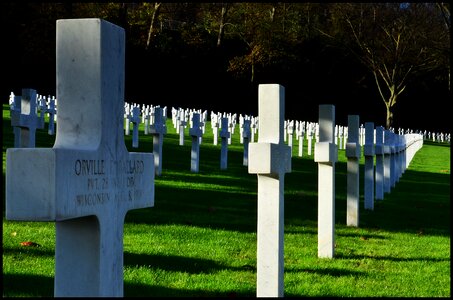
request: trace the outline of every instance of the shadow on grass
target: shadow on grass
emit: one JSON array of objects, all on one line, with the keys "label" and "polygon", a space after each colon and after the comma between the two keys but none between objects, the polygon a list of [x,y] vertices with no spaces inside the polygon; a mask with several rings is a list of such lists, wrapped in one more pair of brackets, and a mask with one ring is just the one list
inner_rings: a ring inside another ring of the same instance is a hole
[{"label": "shadow on grass", "polygon": [[124,252],[124,266],[141,267],[145,267],[151,269],[159,269],[167,271],[194,274],[200,274],[215,273],[223,270],[238,271],[251,271],[256,272],[256,266],[246,265],[239,267],[233,267],[221,264],[213,260],[171,255],[159,255],[139,254],[128,252]]},{"label": "shadow on grass", "polygon": [[339,253],[335,254],[335,259],[357,260],[368,259],[373,260],[377,260],[397,262],[404,262],[417,261],[424,262],[422,261],[431,262],[443,262],[450,261],[450,258],[443,258],[421,257],[402,257],[388,256],[370,255],[366,255],[346,254]]},{"label": "shadow on grass", "polygon": [[[23,274],[13,274],[3,273],[3,297],[9,297],[10,295],[16,297],[54,297],[54,278],[50,276],[37,275]],[[7,293],[4,291],[7,290]]]},{"label": "shadow on grass", "polygon": [[29,256],[42,257],[54,257],[56,251],[52,250],[45,249],[39,246],[37,247],[30,247],[12,248],[3,246],[2,251],[3,249],[3,255],[13,255],[13,256],[17,254]]},{"label": "shadow on grass", "polygon": [[228,291],[224,292],[216,291],[210,291],[198,289],[181,289],[171,288],[159,286],[148,284],[143,284],[133,283],[127,280],[124,284],[124,297],[140,297],[152,295],[152,297],[223,297],[227,298],[246,297],[255,297],[256,291],[252,289],[246,291]]},{"label": "shadow on grass", "polygon": [[319,268],[321,269],[315,268],[290,268],[286,269],[285,267],[285,273],[299,273],[316,274],[324,276],[340,277],[344,276],[348,277],[352,276],[356,277],[361,276],[366,276],[366,272],[347,270],[349,269],[329,268]]}]

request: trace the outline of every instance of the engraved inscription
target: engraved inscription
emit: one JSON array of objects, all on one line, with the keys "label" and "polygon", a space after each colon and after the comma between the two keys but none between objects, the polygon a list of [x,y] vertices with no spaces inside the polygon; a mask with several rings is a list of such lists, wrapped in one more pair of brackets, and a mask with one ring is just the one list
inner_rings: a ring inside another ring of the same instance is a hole
[{"label": "engraved inscription", "polygon": [[114,201],[133,201],[136,199],[141,199],[143,192],[137,185],[140,180],[137,176],[143,175],[145,166],[143,160],[128,160],[110,161],[109,165],[105,160],[99,159],[76,159],[74,163],[74,174],[79,178],[84,178],[81,180],[86,180],[86,191],[76,195],[75,200],[77,206],[92,206],[103,205],[107,203],[112,199]]}]

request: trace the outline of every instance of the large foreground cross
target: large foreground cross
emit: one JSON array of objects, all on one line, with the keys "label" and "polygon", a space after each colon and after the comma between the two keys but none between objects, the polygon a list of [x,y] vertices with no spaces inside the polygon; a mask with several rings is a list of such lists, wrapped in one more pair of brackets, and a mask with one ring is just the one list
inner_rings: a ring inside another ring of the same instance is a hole
[{"label": "large foreground cross", "polygon": [[258,174],[258,213],[257,236],[257,297],[282,297],[284,289],[283,283],[284,263],[284,174],[291,171],[291,150],[289,146],[285,145],[283,140],[284,128],[284,87],[276,84],[259,85],[259,130],[258,143],[249,143],[249,158],[248,171],[252,174]]},{"label": "large foreground cross", "polygon": [[56,221],[55,278],[55,296],[123,296],[123,227],[125,215],[129,210],[154,206],[154,162],[152,153],[128,153],[124,141],[123,124],[124,96],[124,72],[125,36],[123,28],[99,19],[57,20],[57,81],[58,117],[56,141],[53,148],[22,149],[18,148],[7,149],[6,188],[6,216],[8,220],[41,221]]}]

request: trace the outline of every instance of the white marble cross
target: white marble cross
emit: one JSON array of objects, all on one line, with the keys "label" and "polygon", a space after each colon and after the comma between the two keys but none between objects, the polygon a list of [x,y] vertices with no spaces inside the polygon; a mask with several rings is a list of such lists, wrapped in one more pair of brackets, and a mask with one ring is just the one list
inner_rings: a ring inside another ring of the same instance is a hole
[{"label": "white marble cross", "polygon": [[359,204],[360,192],[359,185],[359,160],[361,156],[361,148],[359,140],[359,115],[348,115],[348,139],[345,152],[347,159],[347,218],[346,222],[347,226],[352,226],[359,227]]},{"label": "white marble cross", "polygon": [[153,135],[153,152],[154,156],[155,174],[159,177],[162,173],[162,160],[163,150],[162,152],[163,146],[163,137],[167,132],[167,128],[164,120],[163,111],[162,107],[154,107],[154,124],[150,125],[149,133]]},{"label": "white marble cross", "polygon": [[226,117],[222,117],[221,120],[221,130],[220,134],[221,140],[221,152],[220,165],[220,169],[227,169],[228,153],[228,140],[230,137],[230,133],[228,129],[228,118]]},{"label": "white marble cross", "polygon": [[138,148],[139,144],[139,134],[140,114],[140,107],[138,106],[134,106],[132,110],[132,114],[130,118],[130,122],[133,123],[133,127],[132,146],[134,148]]},{"label": "white marble cross", "polygon": [[74,297],[92,296],[123,297],[123,230],[125,214],[130,210],[154,206],[154,162],[152,153],[128,152],[124,142],[123,120],[124,104],[124,71],[125,37],[124,29],[101,19],[70,19],[57,21],[56,62],[58,107],[56,140],[53,148],[37,148],[31,149],[13,148],[7,149],[6,185],[6,216],[7,220],[32,221],[56,221],[55,276],[55,297],[69,296]]},{"label": "white marble cross", "polygon": [[[42,129],[44,125],[40,120],[37,114],[37,103],[36,101],[37,97],[36,90],[30,89],[22,89],[22,97],[14,97],[14,110],[11,110],[11,126],[20,128],[20,130],[14,128],[15,138],[15,147],[35,148],[36,129]],[[20,98],[20,104],[17,103]]]},{"label": "white marble cross", "polygon": [[333,258],[334,254],[335,240],[335,165],[338,155],[337,147],[334,142],[335,108],[333,105],[319,105],[319,142],[316,143],[315,150],[314,161],[318,163],[318,257],[323,258]]},{"label": "white marble cross", "polygon": [[124,113],[125,131],[125,135],[130,135],[130,124],[131,110],[130,112],[131,107],[129,103],[125,103],[125,108],[124,106],[125,113]]},{"label": "white marble cross", "polygon": [[298,147],[298,156],[301,157],[303,156],[303,145],[305,129],[305,122],[300,121],[298,122],[299,126],[297,133],[299,142]]},{"label": "white marble cross", "polygon": [[384,200],[384,147],[383,143],[384,139],[384,128],[381,126],[376,126],[375,149],[376,162],[375,179],[375,190],[376,194],[375,196],[376,200]]},{"label": "white marble cross", "polygon": [[364,154],[365,158],[364,175],[364,208],[368,210],[374,210],[374,158],[375,154],[374,141],[374,122],[365,122],[365,135]]},{"label": "white marble cross", "polygon": [[190,128],[189,133],[192,138],[191,159],[191,172],[198,173],[199,171],[199,161],[200,143],[200,139],[202,135],[202,131],[200,127],[200,114],[198,113],[193,113],[192,120],[192,128]]},{"label": "white marble cross", "polygon": [[248,166],[248,153],[249,145],[251,134],[251,122],[248,118],[243,121],[242,134],[243,152],[243,166]]},{"label": "white marble cross", "polygon": [[213,145],[217,145],[218,143],[218,138],[219,122],[219,118],[215,113],[211,113],[211,125],[213,133]]},{"label": "white marble cross", "polygon": [[53,97],[50,99],[49,100],[50,96],[48,98],[49,103],[48,105],[47,112],[49,116],[48,133],[50,135],[54,135],[55,131],[55,117],[56,113],[55,102],[55,98]]},{"label": "white marble cross", "polygon": [[384,193],[390,193],[391,189],[392,179],[392,163],[393,159],[392,157],[394,149],[393,146],[393,136],[391,131],[387,129],[385,130],[384,131]]},{"label": "white marble cross", "polygon": [[258,213],[257,236],[257,297],[282,297],[284,292],[284,186],[284,174],[291,171],[291,158],[290,147],[284,143],[284,121],[285,105],[284,101],[285,92],[283,86],[276,84],[260,84],[259,89],[259,122],[258,143],[249,143],[249,157],[248,172],[258,176]]}]

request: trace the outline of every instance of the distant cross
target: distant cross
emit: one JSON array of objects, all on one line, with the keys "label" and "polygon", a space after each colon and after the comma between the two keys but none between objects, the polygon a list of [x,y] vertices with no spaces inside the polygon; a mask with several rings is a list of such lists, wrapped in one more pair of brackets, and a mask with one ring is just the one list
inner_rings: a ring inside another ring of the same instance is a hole
[{"label": "distant cross", "polygon": [[361,156],[361,147],[359,141],[359,115],[348,115],[348,141],[346,145],[347,169],[347,221],[346,219],[347,226],[352,226],[359,227],[359,200],[360,196],[359,181],[360,178],[359,173],[360,169],[359,160]]},{"label": "distant cross", "polygon": [[[288,143],[288,144],[291,148],[292,149],[293,143],[294,124],[294,120],[290,120],[292,121],[288,121],[287,125]],[[292,153],[292,151],[291,150],[291,155]]]},{"label": "distant cross", "polygon": [[[22,89],[22,97],[14,97],[14,108],[11,112],[11,126],[20,128],[20,132],[18,129],[14,129],[15,139],[19,138],[15,143],[15,147],[35,148],[35,143],[36,129],[43,129],[43,124],[37,114],[37,97],[36,90],[30,89]],[[20,98],[20,104],[17,102]]]},{"label": "distant cross", "polygon": [[133,123],[133,130],[132,143],[132,147],[137,148],[138,148],[139,144],[139,134],[140,114],[140,107],[138,106],[134,106],[132,110],[132,115],[129,121]]},{"label": "distant cross", "polygon": [[252,174],[257,174],[258,180],[258,214],[257,237],[257,297],[282,297],[284,292],[284,174],[291,171],[291,158],[290,147],[284,143],[284,116],[285,110],[284,87],[277,84],[260,84],[259,89],[259,124],[258,143],[249,143],[249,160],[248,171]]},{"label": "distant cross", "polygon": [[123,122],[124,100],[124,68],[125,38],[124,29],[101,19],[70,19],[57,21],[56,63],[57,77],[58,118],[56,139],[53,148],[22,149],[18,148],[7,149],[6,182],[6,218],[10,220],[31,221],[56,221],[55,276],[54,296],[90,296],[123,297],[123,228],[125,215],[129,210],[154,206],[154,178],[153,155],[149,153],[128,152],[124,142]]},{"label": "distant cross", "polygon": [[376,200],[384,200],[384,143],[383,145],[384,137],[384,129],[381,125],[376,127],[375,148],[376,163],[375,178],[375,190],[376,194],[375,196]]},{"label": "distant cross", "polygon": [[40,121],[40,127],[43,128],[44,128],[45,120],[45,115],[47,111],[47,107],[46,100],[45,96],[39,95],[39,97],[37,99],[37,105],[39,106],[40,116],[39,115]]},{"label": "distant cross", "polygon": [[228,155],[228,140],[230,137],[230,133],[228,129],[228,118],[222,116],[221,121],[221,130],[220,134],[221,140],[221,154],[220,165],[220,169],[227,169]]},{"label": "distant cross", "polygon": [[374,158],[375,154],[374,141],[374,122],[365,122],[365,135],[364,154],[365,158],[364,175],[364,208],[368,210],[374,210]]},{"label": "distant cross", "polygon": [[47,98],[49,102],[47,112],[49,116],[48,133],[50,135],[54,135],[55,133],[55,120],[56,110],[55,103],[55,99],[53,96],[50,100],[50,96]]},{"label": "distant cross", "polygon": [[160,107],[155,107],[155,118],[154,123],[151,127],[149,131],[153,136],[153,152],[154,156],[155,174],[159,176],[162,174],[162,161],[163,135],[167,134],[167,129],[166,125],[164,121],[163,113],[163,109]]},{"label": "distant cross", "polygon": [[217,116],[215,113],[211,113],[211,125],[213,133],[213,145],[217,145],[218,143],[218,139],[219,121]]},{"label": "distant cross", "polygon": [[248,166],[248,158],[249,154],[248,152],[250,139],[251,137],[251,122],[249,119],[245,119],[243,125],[243,131],[242,135],[243,141],[243,166]]},{"label": "distant cross", "polygon": [[130,105],[129,103],[125,103],[125,111],[124,115],[125,127],[125,135],[130,135],[130,117],[131,119]]},{"label": "distant cross", "polygon": [[384,133],[384,193],[390,193],[391,189],[392,180],[391,176],[392,168],[392,164],[393,142],[393,136],[391,131],[389,130],[385,130]]},{"label": "distant cross", "polygon": [[199,157],[200,143],[200,139],[202,135],[202,131],[200,127],[200,114],[198,113],[194,113],[192,119],[192,123],[193,125],[191,129],[190,127],[189,133],[192,138],[191,159],[191,172],[198,173],[199,171]]},{"label": "distant cross", "polygon": [[301,157],[303,156],[303,145],[305,129],[305,124],[302,122],[300,121],[298,122],[299,126],[299,130],[297,132],[299,138],[299,142],[298,147],[299,145],[298,152],[298,156]]}]

